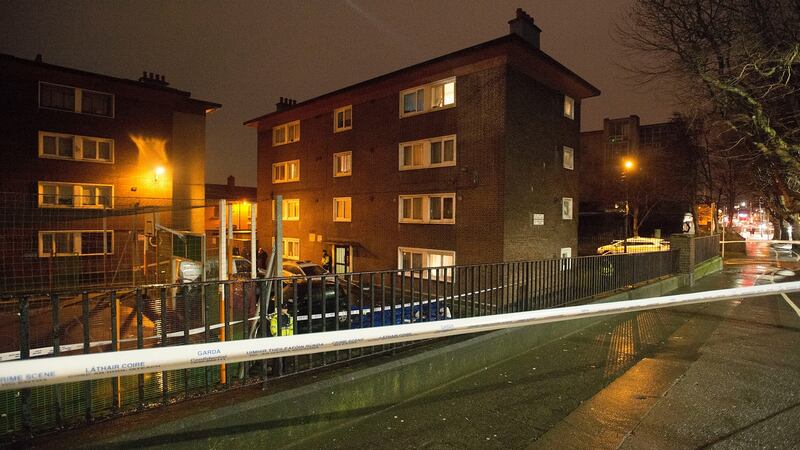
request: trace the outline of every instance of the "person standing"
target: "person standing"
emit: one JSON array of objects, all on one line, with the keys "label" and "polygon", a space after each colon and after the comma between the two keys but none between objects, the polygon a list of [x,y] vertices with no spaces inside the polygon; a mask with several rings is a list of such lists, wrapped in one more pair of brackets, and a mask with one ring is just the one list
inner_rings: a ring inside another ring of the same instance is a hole
[{"label": "person standing", "polygon": [[257,252],[257,268],[260,269],[266,270],[267,266],[268,258],[267,252],[262,248],[260,246]]},{"label": "person standing", "polygon": [[321,264],[324,270],[328,272],[331,272],[331,259],[329,255],[328,254],[327,250],[323,250],[322,257],[322,264]]}]

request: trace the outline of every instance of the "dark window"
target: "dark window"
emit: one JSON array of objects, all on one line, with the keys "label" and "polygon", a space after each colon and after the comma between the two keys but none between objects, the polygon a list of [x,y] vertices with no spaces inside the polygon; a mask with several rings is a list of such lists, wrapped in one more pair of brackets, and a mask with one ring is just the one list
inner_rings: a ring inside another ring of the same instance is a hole
[{"label": "dark window", "polygon": [[110,94],[88,91],[83,91],[81,101],[81,112],[86,113],[105,116],[113,116],[113,98]]},{"label": "dark window", "polygon": [[40,83],[40,95],[39,102],[40,106],[71,111],[75,111],[75,89],[70,87],[61,86],[45,83]]}]

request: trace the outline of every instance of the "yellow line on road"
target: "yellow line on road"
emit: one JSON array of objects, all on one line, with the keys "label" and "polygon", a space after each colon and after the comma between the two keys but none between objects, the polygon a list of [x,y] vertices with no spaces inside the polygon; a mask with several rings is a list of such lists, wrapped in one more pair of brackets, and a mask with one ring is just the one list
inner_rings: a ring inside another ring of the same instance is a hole
[{"label": "yellow line on road", "polygon": [[796,313],[800,316],[800,308],[791,301],[787,294],[783,293],[780,294],[784,299]]}]

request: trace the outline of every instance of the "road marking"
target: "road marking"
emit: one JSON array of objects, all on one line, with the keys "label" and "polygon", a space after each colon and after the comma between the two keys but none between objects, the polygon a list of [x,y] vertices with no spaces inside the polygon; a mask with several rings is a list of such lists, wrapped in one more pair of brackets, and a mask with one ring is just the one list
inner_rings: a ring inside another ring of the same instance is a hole
[{"label": "road marking", "polygon": [[784,299],[797,314],[800,318],[800,308],[791,301],[787,294],[783,293],[781,293],[781,295]]}]

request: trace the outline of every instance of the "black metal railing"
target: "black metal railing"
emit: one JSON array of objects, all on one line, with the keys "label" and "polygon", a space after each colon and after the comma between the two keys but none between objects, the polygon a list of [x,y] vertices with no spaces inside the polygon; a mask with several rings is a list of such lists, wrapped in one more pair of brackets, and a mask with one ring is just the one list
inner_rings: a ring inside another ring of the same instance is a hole
[{"label": "black metal railing", "polygon": [[698,237],[694,239],[695,251],[695,265],[699,264],[720,255],[720,234],[715,234],[713,235]]},{"label": "black metal railing", "polygon": [[[0,300],[0,362],[18,359],[159,347],[358,328],[487,315],[562,306],[677,272],[677,251],[667,251],[474,265],[286,278],[250,279],[147,286],[127,289],[83,291],[70,294],[30,294]],[[300,356],[118,377],[13,391],[0,391],[0,436],[25,435],[120,412],[166,403],[184,397],[304,372],[398,348],[398,344]]]}]

